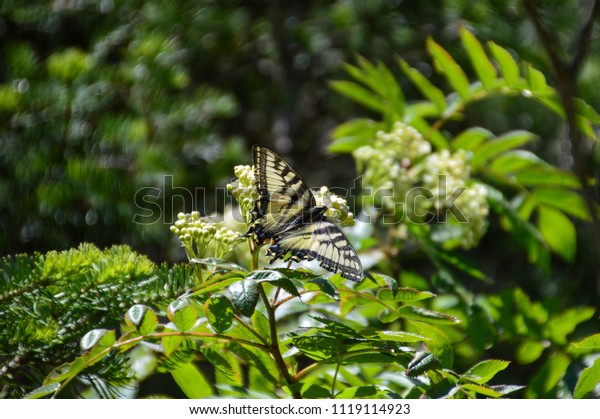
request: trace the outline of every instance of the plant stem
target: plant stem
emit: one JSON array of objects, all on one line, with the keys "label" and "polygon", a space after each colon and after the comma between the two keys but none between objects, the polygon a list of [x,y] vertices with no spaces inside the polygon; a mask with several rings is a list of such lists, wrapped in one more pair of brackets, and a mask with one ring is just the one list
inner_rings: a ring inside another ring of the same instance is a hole
[{"label": "plant stem", "polygon": [[291,388],[295,381],[288,370],[279,348],[279,340],[276,325],[275,313],[261,282],[258,286],[259,292],[264,303],[267,312],[269,323],[271,339],[270,345],[271,353],[284,379],[290,388],[291,391],[294,398],[299,399],[302,397],[298,390]]},{"label": "plant stem", "polygon": [[340,367],[341,366],[342,358],[340,358],[342,357],[338,358],[338,362],[336,364],[336,368],[333,377],[330,394],[332,399],[335,398],[335,388]]}]

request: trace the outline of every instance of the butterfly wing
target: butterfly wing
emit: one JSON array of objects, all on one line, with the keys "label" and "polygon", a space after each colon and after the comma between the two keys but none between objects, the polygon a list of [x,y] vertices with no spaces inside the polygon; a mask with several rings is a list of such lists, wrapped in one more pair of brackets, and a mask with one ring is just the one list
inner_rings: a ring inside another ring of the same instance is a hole
[{"label": "butterfly wing", "polygon": [[324,269],[334,273],[338,273],[345,278],[359,282],[364,276],[362,264],[355,250],[340,229],[328,218],[324,217],[319,221],[301,225],[289,231],[283,236],[279,238],[269,251],[274,260],[278,258],[297,260],[317,260]]},{"label": "butterfly wing", "polygon": [[255,230],[261,242],[268,238],[272,238],[300,223],[305,210],[312,208],[316,205],[313,194],[301,178],[285,160],[273,151],[259,146],[253,146],[253,153],[256,181],[259,197],[255,204],[253,215],[253,221],[260,219],[260,225]]},{"label": "butterfly wing", "polygon": [[253,215],[254,226],[247,233],[254,233],[261,244],[270,239],[272,245],[267,253],[274,260],[280,258],[287,260],[318,260],[323,268],[335,273],[339,272],[341,276],[359,282],[364,276],[360,260],[356,252],[339,228],[330,220],[323,215],[326,207],[317,207],[314,196],[303,180],[283,158],[271,150],[258,146],[253,147],[253,161],[255,168],[255,180],[259,196],[254,208]]}]

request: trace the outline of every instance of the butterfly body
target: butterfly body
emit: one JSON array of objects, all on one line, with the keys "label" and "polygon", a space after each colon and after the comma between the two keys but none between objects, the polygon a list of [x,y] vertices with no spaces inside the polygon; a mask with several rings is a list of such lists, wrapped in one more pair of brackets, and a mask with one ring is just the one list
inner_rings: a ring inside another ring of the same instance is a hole
[{"label": "butterfly body", "polygon": [[255,169],[255,181],[259,195],[252,214],[253,225],[246,235],[254,234],[258,244],[271,243],[266,255],[271,257],[271,263],[277,259],[298,261],[317,259],[322,267],[334,273],[339,272],[341,276],[358,282],[364,277],[361,263],[355,250],[338,227],[325,214],[327,207],[316,205],[315,197],[301,178],[287,162],[274,151],[256,145],[253,149],[253,161]]}]

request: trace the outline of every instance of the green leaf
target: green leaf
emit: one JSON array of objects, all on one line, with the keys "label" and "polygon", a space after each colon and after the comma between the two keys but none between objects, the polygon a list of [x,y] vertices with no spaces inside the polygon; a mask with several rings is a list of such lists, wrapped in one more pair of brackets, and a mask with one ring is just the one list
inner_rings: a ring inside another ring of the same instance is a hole
[{"label": "green leaf", "polygon": [[552,250],[567,261],[571,262],[575,256],[576,248],[576,232],[573,223],[562,212],[546,206],[538,206],[538,227],[541,233]]},{"label": "green leaf", "polygon": [[259,295],[258,283],[253,280],[245,279],[232,284],[229,288],[232,298],[232,302],[234,307],[247,317],[251,317],[258,301]]},{"label": "green leaf", "polygon": [[523,185],[528,186],[533,186],[537,187],[542,186],[561,186],[576,189],[580,189],[580,184],[576,177],[572,173],[554,168],[555,167],[532,167],[521,171],[515,175],[516,180]]},{"label": "green leaf", "polygon": [[69,363],[59,366],[50,372],[44,380],[42,384],[46,385],[57,382],[62,382],[66,380],[74,377],[83,370],[85,364],[85,360],[81,357],[77,357],[73,362]]},{"label": "green leaf", "polygon": [[114,330],[99,329],[95,329],[86,333],[81,340],[80,345],[83,351],[87,351],[97,346],[104,348],[111,346],[116,341],[115,334]]},{"label": "green leaf", "polygon": [[475,365],[462,375],[461,379],[469,380],[478,384],[485,384],[490,380],[500,371],[506,369],[510,362],[495,359],[483,361]]},{"label": "green leaf", "polygon": [[521,217],[514,207],[509,203],[499,191],[487,185],[487,197],[491,207],[497,212],[505,217],[505,221],[507,221],[514,236],[519,244],[523,246],[527,252],[530,262],[535,263],[543,269],[548,270],[549,256],[543,238],[538,230],[530,223]]},{"label": "green leaf", "polygon": [[270,324],[268,318],[264,314],[259,311],[255,310],[251,318],[252,323],[257,332],[262,336],[265,341],[269,341],[270,335]]},{"label": "green leaf", "polygon": [[546,330],[549,336],[555,344],[563,345],[567,343],[567,336],[572,333],[579,324],[591,318],[595,314],[595,309],[591,307],[574,307],[568,309],[561,313],[551,317],[547,324]]},{"label": "green leaf", "polygon": [[210,266],[215,268],[224,270],[233,271],[247,272],[247,269],[241,266],[224,259],[214,258],[201,258],[203,259],[196,258],[192,258],[189,262],[193,263]]},{"label": "green leaf", "polygon": [[424,352],[417,352],[414,357],[407,366],[406,373],[408,377],[415,377],[429,370],[434,369],[438,369],[442,368],[442,365],[437,357],[430,353]]},{"label": "green leaf", "polygon": [[572,343],[575,348],[585,350],[600,350],[600,334],[595,334],[585,338],[580,341]]},{"label": "green leaf", "polygon": [[176,369],[170,371],[173,378],[179,387],[188,398],[193,399],[199,399],[208,398],[213,396],[212,386],[201,371],[192,363],[179,365]]},{"label": "green leaf", "polygon": [[521,364],[528,364],[536,361],[540,357],[547,345],[541,342],[532,340],[524,340],[519,346],[516,351],[516,357],[517,361]]},{"label": "green leaf", "polygon": [[444,93],[434,85],[421,73],[416,69],[410,67],[404,60],[400,59],[398,61],[402,69],[425,98],[432,102],[436,107],[441,115],[443,114],[447,107]]},{"label": "green leaf", "polygon": [[349,387],[338,393],[335,396],[336,399],[360,399],[367,398],[380,397],[386,395],[389,391],[383,387],[372,385],[364,385],[366,386]]},{"label": "green leaf", "polygon": [[25,399],[38,399],[43,397],[57,392],[61,387],[61,383],[54,383],[45,385],[31,391],[24,396]]},{"label": "green leaf", "polygon": [[463,25],[459,31],[463,45],[469,56],[471,62],[479,78],[486,89],[490,89],[494,87],[497,75],[496,70],[494,66],[489,59],[482,46],[473,34],[467,30]]},{"label": "green leaf", "polygon": [[525,386],[513,385],[494,385],[488,387],[502,395],[506,395],[511,393],[522,389],[526,387]]},{"label": "green leaf", "polygon": [[193,292],[189,295],[199,295],[213,292],[222,290],[226,288],[230,285],[240,280],[245,275],[241,272],[231,272],[225,273],[219,272],[210,276],[207,280],[200,284],[194,287]]},{"label": "green leaf", "polygon": [[469,383],[465,384],[461,384],[460,387],[465,390],[469,391],[473,391],[476,393],[489,397],[498,398],[502,396],[502,394],[494,390],[489,387],[476,384]]},{"label": "green leaf", "polygon": [[474,127],[466,130],[462,132],[457,136],[455,138],[452,143],[453,150],[465,149],[463,150],[473,150],[479,146],[487,140],[494,137],[494,134],[488,130],[480,127]]},{"label": "green leaf", "polygon": [[451,315],[430,310],[415,306],[405,305],[398,309],[397,312],[399,316],[408,319],[421,321],[429,323],[446,324],[453,324],[460,323],[460,320],[456,317]]},{"label": "green leaf", "polygon": [[225,296],[219,295],[210,297],[205,303],[204,308],[206,316],[210,325],[216,333],[221,334],[227,331],[233,323],[234,315],[234,310],[230,301]]},{"label": "green leaf", "polygon": [[505,152],[523,145],[537,137],[534,134],[527,131],[515,130],[507,133],[493,140],[487,142],[474,150],[473,158],[471,162],[474,167],[480,167],[487,161]]},{"label": "green leaf", "polygon": [[394,331],[386,330],[384,331],[379,331],[375,334],[382,340],[402,342],[421,342],[431,340],[424,336],[415,333],[400,331]]},{"label": "green leaf", "polygon": [[492,161],[490,167],[493,171],[504,174],[514,173],[528,167],[535,166],[545,166],[547,164],[535,154],[526,150],[511,150],[499,156]]},{"label": "green leaf", "polygon": [[551,392],[563,377],[570,363],[570,359],[564,353],[557,353],[547,361],[530,382],[526,389],[525,397],[530,398],[551,398]]},{"label": "green leaf", "polygon": [[429,291],[422,291],[412,288],[400,287],[395,294],[391,291],[387,289],[383,289],[378,291],[377,298],[382,301],[404,301],[402,302],[418,301],[431,298],[437,296]]},{"label": "green leaf", "polygon": [[185,332],[193,329],[198,319],[198,310],[195,305],[191,305],[187,300],[179,299],[170,304],[167,310],[167,315],[170,321],[172,321],[179,330]]},{"label": "green leaf", "polygon": [[[175,334],[170,336],[162,336],[161,341],[163,352],[166,356],[169,356],[176,351],[185,339],[185,336]],[[165,328],[164,332],[178,333],[178,331]]]},{"label": "green leaf", "polygon": [[158,319],[156,314],[153,310],[146,306],[141,304],[136,304],[128,310],[125,316],[125,323],[131,326],[135,326],[137,331],[142,335],[148,335],[155,331],[158,324]]},{"label": "green leaf", "polygon": [[314,360],[321,360],[328,359],[334,356],[339,356],[339,354],[343,352],[344,346],[341,340],[337,338],[329,336],[301,336],[297,337],[293,337],[292,340],[293,344],[303,353]]},{"label": "green leaf", "polygon": [[[325,278],[319,277],[312,279],[308,283],[316,285],[319,290],[335,301],[339,301],[340,297],[338,291],[332,282]],[[310,289],[312,287],[307,286],[307,289]]]},{"label": "green leaf", "polygon": [[405,113],[405,101],[403,93],[398,83],[386,65],[380,62],[377,66],[378,73],[384,87],[381,96],[387,99],[390,108],[391,108],[394,119],[402,119]]},{"label": "green leaf", "polygon": [[264,282],[268,282],[272,284],[281,288],[293,296],[300,297],[299,291],[292,281],[283,274],[282,272],[273,270],[258,270],[249,275],[246,279],[250,280],[251,279],[256,281],[259,283]]},{"label": "green leaf", "polygon": [[327,389],[314,384],[304,384],[301,390],[302,397],[306,399],[330,399],[331,395],[330,391]]},{"label": "green leaf", "polygon": [[518,87],[520,84],[520,71],[517,63],[509,52],[502,47],[490,41],[488,45],[500,68],[500,72],[510,87]]},{"label": "green leaf", "polygon": [[437,68],[445,75],[453,89],[456,91],[463,100],[467,100],[471,96],[468,78],[462,69],[444,48],[439,45],[430,37],[427,41],[427,48],[429,52],[434,59]]},{"label": "green leaf", "polygon": [[560,188],[538,188],[532,191],[533,198],[540,203],[553,207],[573,216],[588,222],[591,218],[586,203],[580,194],[571,190]]},{"label": "green leaf", "polygon": [[373,94],[368,90],[353,82],[345,81],[332,81],[330,84],[333,89],[339,93],[372,110],[383,113],[385,110],[385,105],[382,99]]},{"label": "green leaf", "polygon": [[589,392],[593,391],[600,381],[600,358],[596,358],[593,365],[583,370],[578,380],[574,390],[574,397],[579,399],[585,397]]},{"label": "green leaf", "polygon": [[542,72],[536,69],[528,63],[527,68],[527,79],[529,88],[534,94],[542,96],[553,94],[554,90],[550,87],[547,84],[545,76]]},{"label": "green leaf", "polygon": [[438,149],[449,149],[449,143],[445,136],[437,129],[433,127],[423,118],[419,116],[414,116],[411,118],[407,118],[406,122],[411,125],[416,129],[429,141]]}]

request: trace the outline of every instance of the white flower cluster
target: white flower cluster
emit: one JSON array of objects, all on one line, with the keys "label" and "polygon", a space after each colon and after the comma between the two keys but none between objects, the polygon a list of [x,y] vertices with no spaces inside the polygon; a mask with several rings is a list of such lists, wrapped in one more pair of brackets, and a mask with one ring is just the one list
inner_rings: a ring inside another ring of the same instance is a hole
[{"label": "white flower cluster", "polygon": [[345,199],[331,192],[326,186],[322,186],[319,192],[314,194],[317,206],[325,206],[328,208],[325,213],[326,216],[335,222],[343,226],[353,226],[355,222],[354,214],[350,210]]},{"label": "white flower cluster", "polygon": [[[241,235],[225,227],[219,227],[204,217],[200,216],[199,212],[193,211],[191,214],[179,213],[177,217],[178,219],[169,229],[177,235],[185,248],[189,258],[201,258],[209,256],[213,256],[217,258],[221,258],[234,247]],[[208,255],[209,249],[214,251],[212,255]]]},{"label": "white flower cluster", "polygon": [[410,169],[413,164],[414,160],[431,153],[431,146],[416,129],[402,122],[396,122],[393,131],[387,133],[380,130],[376,135],[374,146],[364,146],[355,150],[353,154],[360,172],[363,172],[364,185],[373,189],[373,195],[378,191],[393,191],[394,197],[386,193],[382,195],[380,204],[389,208],[393,208],[399,197],[403,197],[415,182]]},{"label": "white flower cluster", "polygon": [[470,177],[470,167],[468,154],[463,150],[459,150],[452,155],[447,149],[436,153],[433,153],[426,157],[416,170],[421,171],[421,177],[424,187],[428,188],[433,194],[436,199],[434,205],[436,210],[442,209],[446,206],[447,202],[446,198],[450,196],[456,191],[465,187],[465,183]]},{"label": "white flower cluster", "polygon": [[460,224],[462,232],[462,246],[465,248],[471,248],[477,245],[477,244],[487,229],[489,210],[487,199],[487,191],[484,186],[478,183],[473,183],[466,188],[462,194],[458,197],[454,203],[456,207],[466,219],[468,223]]},{"label": "white flower cluster", "polygon": [[231,183],[227,184],[227,190],[232,193],[232,194],[240,206],[240,210],[247,224],[250,222],[250,214],[253,209],[254,203],[259,197],[255,183],[254,170],[252,166],[244,165],[239,165],[234,167],[234,172],[237,178]]},{"label": "white flower cluster", "polygon": [[[488,208],[486,190],[483,186],[470,180],[471,168],[469,161],[470,156],[465,150],[459,150],[452,154],[448,149],[433,153],[431,145],[416,129],[398,121],[390,133],[378,132],[373,145],[360,147],[353,153],[359,170],[363,172],[363,187],[371,188],[372,204],[390,209],[403,208],[405,213],[395,215],[404,221],[403,215],[408,215],[407,220],[411,222],[419,222],[414,214],[447,214],[449,209],[455,216],[437,217],[442,225],[436,225],[436,229],[451,228],[458,237],[458,243],[466,249],[475,246],[487,229]],[[421,187],[427,189],[427,194],[412,202],[405,202],[410,190]],[[377,192],[382,190],[392,190],[393,194],[385,193],[376,201]],[[450,235],[441,235],[438,237],[450,237]]]}]

